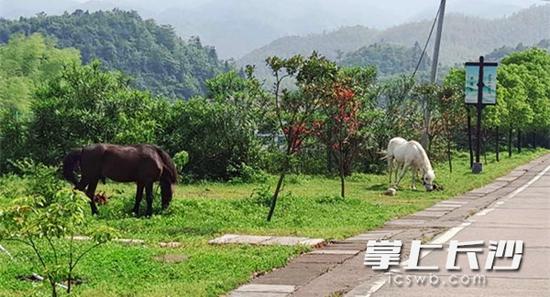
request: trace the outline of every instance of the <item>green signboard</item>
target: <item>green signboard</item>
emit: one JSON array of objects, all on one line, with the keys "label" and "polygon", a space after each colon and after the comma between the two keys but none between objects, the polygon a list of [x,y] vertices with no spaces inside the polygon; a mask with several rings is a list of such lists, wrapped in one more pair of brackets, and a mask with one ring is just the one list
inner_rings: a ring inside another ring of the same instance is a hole
[{"label": "green signboard", "polygon": [[[492,105],[496,104],[496,93],[497,71],[497,63],[484,63],[483,70],[483,82],[482,105]],[[465,86],[465,104],[478,104],[478,89],[479,73],[480,67],[479,63],[466,63],[465,68],[466,75]]]}]

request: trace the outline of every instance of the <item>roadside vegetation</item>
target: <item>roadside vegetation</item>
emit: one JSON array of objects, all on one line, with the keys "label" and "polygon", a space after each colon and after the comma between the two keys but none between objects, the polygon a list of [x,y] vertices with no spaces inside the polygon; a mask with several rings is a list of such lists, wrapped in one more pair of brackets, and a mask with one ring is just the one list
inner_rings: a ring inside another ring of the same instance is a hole
[{"label": "roadside vegetation", "polygon": [[[528,151],[497,162],[490,154],[483,174],[471,175],[467,154],[460,154],[452,175],[444,163],[436,166],[439,181],[445,191],[427,192],[419,190],[404,189],[393,197],[382,195],[388,176],[372,174],[354,174],[348,180],[348,193],[344,200],[339,195],[339,178],[303,175],[289,175],[278,204],[278,214],[271,223],[266,222],[265,218],[272,192],[270,186],[277,178],[268,174],[264,182],[245,183],[237,181],[228,183],[214,182],[200,182],[176,187],[176,196],[169,210],[162,213],[157,199],[155,203],[156,214],[150,219],[138,218],[130,216],[135,190],[132,185],[111,183],[100,185],[99,190],[109,197],[108,203],[99,207],[100,213],[98,219],[87,216],[92,228],[102,225],[109,226],[120,238],[145,240],[144,244],[130,245],[114,241],[102,245],[85,256],[74,270],[73,277],[80,282],[73,289],[74,296],[218,296],[245,282],[255,275],[282,266],[291,258],[308,250],[303,247],[230,245],[220,246],[209,245],[207,241],[226,233],[269,235],[291,235],[330,239],[342,239],[383,225],[386,221],[409,214],[466,191],[486,184],[517,166],[544,154],[546,150]],[[14,260],[0,252],[0,296],[48,295],[50,288],[44,283],[23,280],[25,276],[41,272],[39,263],[28,246],[16,242],[2,241],[2,245],[14,255]],[[15,202],[10,197],[28,187],[34,178],[31,174],[24,177],[8,175],[0,179],[0,208],[4,209]],[[174,248],[160,248],[160,242],[180,242],[181,246]],[[91,243],[75,242],[78,248],[85,249]],[[51,261],[54,257],[52,253],[45,253]],[[59,296],[65,296],[65,291],[60,289]]]},{"label": "roadside vegetation", "polygon": [[[86,53],[58,48],[54,40],[38,35],[14,35],[0,47],[0,243],[13,254],[0,253],[0,296],[63,295],[67,290],[54,291],[43,282],[34,282],[33,272],[45,276],[49,283],[73,286],[71,294],[85,296],[219,296],[258,274],[283,265],[292,257],[306,251],[306,247],[212,246],[207,241],[225,233],[289,235],[340,239],[381,226],[387,221],[425,208],[437,202],[483,185],[515,167],[546,153],[550,143],[550,53],[533,47],[504,57],[498,72],[498,105],[485,109],[483,140],[484,173],[477,175],[470,174],[466,122],[468,112],[463,103],[464,70],[453,67],[441,84],[430,84],[405,75],[381,81],[375,67],[343,67],[315,52],[307,56],[270,57],[266,62],[275,83],[266,89],[254,75],[254,67],[228,71],[186,86],[204,93],[182,101],[155,94],[189,92],[160,88],[160,93],[137,89],[131,77],[98,60],[89,61]],[[161,213],[157,198],[153,218],[131,217],[135,185],[107,183],[97,189],[105,202],[96,218],[84,212],[85,199],[67,189],[58,172],[62,158],[74,148],[99,142],[120,144],[155,143],[175,157],[181,175],[173,205]],[[381,193],[388,188],[385,163],[379,159],[390,138],[397,136],[418,140],[426,124],[429,132],[424,144],[436,168],[438,192],[410,191],[406,177],[396,196],[390,198]],[[88,249],[94,246],[73,266],[73,251]],[[136,17],[115,11],[104,17]],[[162,29],[157,37],[173,37],[173,32]],[[77,235],[88,235],[93,240],[68,240]],[[144,239],[132,245],[116,239]],[[178,242],[174,248],[162,248],[160,243]],[[56,17],[56,21],[76,19],[75,15]],[[189,47],[179,40],[174,47]],[[425,110],[431,119],[423,123]],[[508,152],[503,157],[499,152],[504,147]],[[48,19],[40,15],[40,23]]]}]

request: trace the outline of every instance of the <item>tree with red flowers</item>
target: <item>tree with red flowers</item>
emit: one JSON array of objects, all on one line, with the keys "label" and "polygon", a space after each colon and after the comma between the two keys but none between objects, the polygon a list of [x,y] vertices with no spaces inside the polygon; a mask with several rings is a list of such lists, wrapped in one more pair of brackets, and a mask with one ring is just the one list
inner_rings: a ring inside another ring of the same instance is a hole
[{"label": "tree with red flowers", "polygon": [[[314,122],[314,128],[315,134],[321,142],[325,144],[338,166],[338,171],[341,183],[341,197],[345,198],[345,176],[351,172],[352,163],[365,138],[363,127],[369,122],[369,118],[363,108],[369,109],[373,107],[367,97],[369,87],[375,79],[376,73],[374,69],[370,68],[349,68],[340,70],[337,81],[331,87],[332,91],[330,96],[326,97],[322,105],[322,112],[319,119]],[[365,102],[369,106],[362,106]]]},{"label": "tree with red flowers", "polygon": [[[290,166],[290,159],[299,152],[302,147],[304,140],[312,134],[312,125],[321,105],[327,97],[332,96],[331,90],[326,86],[332,86],[336,80],[338,69],[335,63],[313,52],[311,56],[305,58],[299,54],[287,59],[282,59],[278,57],[270,57],[265,61],[272,71],[275,81],[273,91],[275,113],[277,118],[278,124],[286,140],[285,155],[281,165],[280,174],[271,202],[267,220],[271,221],[276,205],[278,196],[282,187],[285,176]],[[284,87],[293,81],[296,88],[290,88]]]}]

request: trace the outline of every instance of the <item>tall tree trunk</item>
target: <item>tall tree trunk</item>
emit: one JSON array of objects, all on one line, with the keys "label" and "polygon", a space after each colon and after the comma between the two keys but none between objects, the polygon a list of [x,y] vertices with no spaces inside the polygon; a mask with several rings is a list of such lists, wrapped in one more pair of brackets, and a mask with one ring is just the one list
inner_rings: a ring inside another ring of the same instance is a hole
[{"label": "tall tree trunk", "polygon": [[512,157],[512,127],[511,125],[509,129],[508,127],[508,157]]},{"label": "tall tree trunk", "polygon": [[500,139],[499,128],[497,125],[496,130],[496,148],[496,161],[499,162],[500,160],[499,156],[500,150]]},{"label": "tall tree trunk", "polygon": [[277,201],[284,179],[289,167],[289,164],[290,160],[289,160],[292,147],[291,143],[290,142],[287,144],[287,148],[285,158],[283,161],[283,164],[280,176],[279,177],[275,191],[273,195],[267,219],[268,222],[271,221],[276,205]]},{"label": "tall tree trunk", "polygon": [[447,141],[447,154],[449,165],[449,169],[451,174],[453,171],[452,160],[451,145],[451,141],[450,136]]},{"label": "tall tree trunk", "polygon": [[341,150],[341,148],[340,146],[339,161],[340,180],[341,184],[341,197],[344,198],[345,198],[345,175],[344,162],[345,162],[344,158],[344,154]]},{"label": "tall tree trunk", "polygon": [[345,198],[345,178],[343,173],[340,174],[341,188],[341,197],[344,198]]},{"label": "tall tree trunk", "polygon": [[328,174],[331,174],[333,170],[331,169],[333,168],[332,163],[332,152],[330,147],[328,146],[327,145],[326,154],[326,161],[327,159],[326,168]]},{"label": "tall tree trunk", "polygon": [[50,276],[50,284],[52,288],[52,292],[51,290],[52,295],[50,296],[55,297],[57,297],[58,296],[56,288],[56,283]]},{"label": "tall tree trunk", "polygon": [[521,131],[519,128],[517,131],[517,149],[518,153],[521,153],[521,135],[522,137],[521,132]]},{"label": "tall tree trunk", "polygon": [[286,173],[286,168],[280,175],[275,191],[273,195],[271,203],[270,208],[267,219],[268,222],[271,221],[276,205],[277,199],[283,183]]},{"label": "tall tree trunk", "polygon": [[486,147],[487,139],[487,130],[483,130],[482,143],[483,156],[484,160],[484,164],[487,165],[487,149],[486,151],[487,145]]}]

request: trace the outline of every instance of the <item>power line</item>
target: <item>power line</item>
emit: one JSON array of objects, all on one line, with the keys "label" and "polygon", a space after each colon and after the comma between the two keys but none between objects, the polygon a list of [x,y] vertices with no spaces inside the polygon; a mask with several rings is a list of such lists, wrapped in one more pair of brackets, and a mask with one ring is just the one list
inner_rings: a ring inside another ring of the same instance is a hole
[{"label": "power line", "polygon": [[414,71],[411,76],[411,79],[414,79],[415,76],[425,55],[428,46],[430,41],[433,34],[434,29],[440,14],[442,7],[440,4],[432,24],[428,37],[424,46],[420,57]]}]

